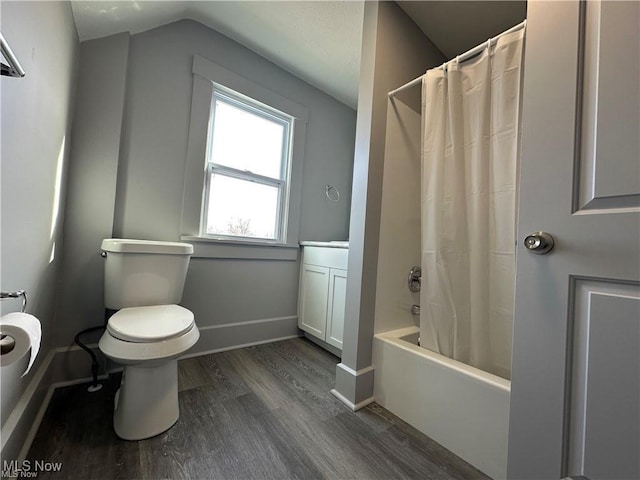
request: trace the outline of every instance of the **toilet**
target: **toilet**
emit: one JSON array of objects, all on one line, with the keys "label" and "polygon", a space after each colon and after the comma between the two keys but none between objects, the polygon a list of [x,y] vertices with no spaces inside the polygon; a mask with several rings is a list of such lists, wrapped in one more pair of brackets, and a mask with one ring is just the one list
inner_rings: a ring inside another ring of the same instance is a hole
[{"label": "toilet", "polygon": [[106,309],[118,310],[109,318],[106,330],[99,342],[99,348],[107,358],[124,366],[120,388],[115,395],[114,430],[121,439],[140,440],[160,434],[175,424],[179,417],[177,359],[197,342],[199,334],[192,312],[178,304],[181,299],[193,245],[183,243],[124,239],[104,239],[101,245],[102,255],[105,259],[104,294]]}]

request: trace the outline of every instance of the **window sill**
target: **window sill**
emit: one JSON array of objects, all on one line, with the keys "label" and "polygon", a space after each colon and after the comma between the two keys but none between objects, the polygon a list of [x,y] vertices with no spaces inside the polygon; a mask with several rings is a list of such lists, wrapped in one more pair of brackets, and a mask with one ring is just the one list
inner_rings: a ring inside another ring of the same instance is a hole
[{"label": "window sill", "polygon": [[181,241],[192,244],[194,248],[194,252],[191,258],[212,258],[231,259],[254,260],[270,260],[297,261],[299,249],[299,244],[283,244],[260,241],[246,241],[227,239],[219,239],[208,237],[182,235]]}]

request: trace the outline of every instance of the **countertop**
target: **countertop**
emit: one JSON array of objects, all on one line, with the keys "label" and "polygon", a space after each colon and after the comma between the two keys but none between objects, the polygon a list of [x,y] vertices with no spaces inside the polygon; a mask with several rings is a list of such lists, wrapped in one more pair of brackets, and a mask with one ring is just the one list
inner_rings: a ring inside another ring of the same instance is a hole
[{"label": "countertop", "polygon": [[340,248],[349,248],[349,241],[301,241],[300,244],[302,246],[314,246],[319,247]]}]

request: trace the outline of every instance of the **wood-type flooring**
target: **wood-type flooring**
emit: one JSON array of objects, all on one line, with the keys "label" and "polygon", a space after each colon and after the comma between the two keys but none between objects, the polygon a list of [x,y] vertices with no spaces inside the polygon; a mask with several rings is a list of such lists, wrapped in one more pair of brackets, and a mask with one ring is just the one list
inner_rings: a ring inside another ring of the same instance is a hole
[{"label": "wood-type flooring", "polygon": [[155,437],[140,441],[125,441],[118,438],[112,428],[113,400],[121,375],[113,375],[100,392],[88,393],[86,384],[56,389],[27,457],[33,467],[36,460],[43,462],[63,462],[60,472],[38,472],[38,479],[294,479],[401,479],[448,480],[487,479],[485,475],[383,408],[374,403],[354,413],[330,394],[338,359],[302,337],[273,343],[187,359],[179,361],[180,419],[171,429]]}]

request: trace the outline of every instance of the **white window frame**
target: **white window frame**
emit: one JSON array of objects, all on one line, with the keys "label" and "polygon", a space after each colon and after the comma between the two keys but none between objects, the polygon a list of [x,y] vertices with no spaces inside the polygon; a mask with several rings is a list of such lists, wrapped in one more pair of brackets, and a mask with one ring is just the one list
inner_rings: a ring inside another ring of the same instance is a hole
[{"label": "white window frame", "polygon": [[[302,191],[302,174],[304,159],[306,128],[309,114],[306,107],[250,79],[195,54],[193,60],[193,86],[186,161],[185,165],[182,214],[182,240],[194,244],[194,258],[226,258],[276,260],[297,260],[299,248],[299,232]],[[267,240],[233,236],[225,237],[203,235],[203,197],[206,191],[209,173],[207,152],[213,92],[216,86],[229,89],[243,98],[252,99],[260,104],[267,105],[293,119],[289,152],[288,196],[283,203],[283,229],[280,241]],[[278,86],[276,80],[271,87]]]},{"label": "white window frame", "polygon": [[[264,242],[283,243],[286,234],[287,216],[285,209],[288,202],[290,181],[291,151],[294,118],[269,106],[240,94],[219,84],[213,83],[213,92],[211,100],[210,115],[206,158],[207,162],[203,200],[200,236],[218,239],[225,239],[252,242],[259,241]],[[215,105],[217,99],[255,115],[277,123],[284,127],[281,163],[279,179],[241,170],[215,163],[212,158],[213,134],[215,119]],[[206,232],[209,202],[209,197],[211,190],[210,180],[212,174],[218,174],[228,177],[278,188],[278,202],[275,221],[275,238],[255,237],[236,235],[212,234]]]}]

